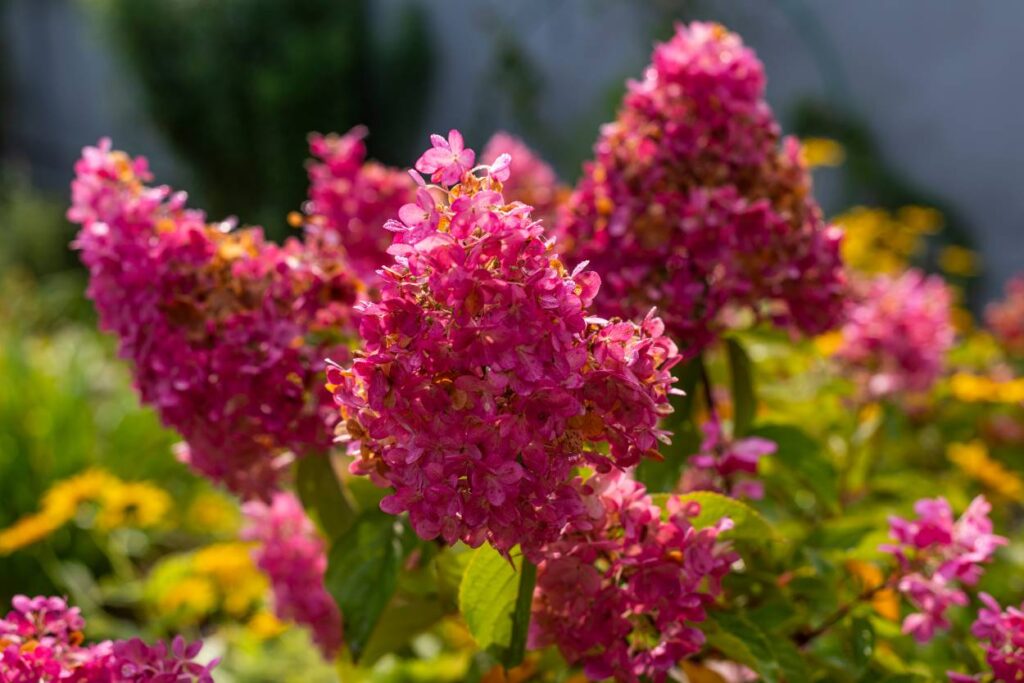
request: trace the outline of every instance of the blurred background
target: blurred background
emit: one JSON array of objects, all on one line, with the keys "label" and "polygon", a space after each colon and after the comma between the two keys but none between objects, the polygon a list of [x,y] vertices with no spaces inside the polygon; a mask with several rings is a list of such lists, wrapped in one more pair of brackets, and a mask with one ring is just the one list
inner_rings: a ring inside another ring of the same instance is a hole
[{"label": "blurred background", "polygon": [[[904,207],[929,207],[942,225],[913,259],[959,281],[974,312],[999,294],[1006,279],[1024,267],[1024,131],[1020,124],[1024,93],[1014,86],[1024,55],[1024,3],[1013,0],[967,3],[956,0],[729,0],[437,0],[0,0],[0,501],[0,530],[30,512],[53,486],[89,466],[124,480],[155,480],[176,502],[160,542],[172,550],[193,547],[189,533],[214,544],[232,538],[237,528],[234,506],[187,473],[170,454],[175,438],[138,404],[111,340],[97,332],[76,258],[67,248],[74,231],[63,217],[73,165],[82,147],[110,135],[118,148],[149,157],[158,180],[186,190],[215,218],[233,215],[279,238],[287,233],[285,216],[305,199],[306,134],[368,125],[371,157],[408,167],[433,133],[459,127],[477,150],[499,128],[517,134],[553,164],[566,182],[574,181],[602,122],[612,118],[628,78],[639,75],[656,40],[670,36],[673,20],[714,19],[739,32],[767,64],[769,98],[787,133],[833,141],[814,177],[826,213],[851,221],[850,207],[867,206],[875,212],[851,215],[895,236]],[[150,536],[114,526],[96,533],[59,532],[44,553],[0,556],[0,602],[11,585],[27,592],[72,586],[76,601],[88,610],[90,595],[110,604],[109,585],[117,586],[127,620],[138,605],[165,615],[204,581],[226,594],[240,590],[178,564],[143,568],[134,584],[122,560],[146,559]],[[229,671],[260,670],[238,679],[287,681],[287,675],[245,660],[247,649],[237,646]],[[89,487],[81,481],[59,494],[85,496]],[[99,626],[97,635],[119,633],[117,619]],[[259,610],[254,632],[274,630]],[[205,593],[205,610],[228,608]],[[136,506],[153,494],[135,491]]]}]

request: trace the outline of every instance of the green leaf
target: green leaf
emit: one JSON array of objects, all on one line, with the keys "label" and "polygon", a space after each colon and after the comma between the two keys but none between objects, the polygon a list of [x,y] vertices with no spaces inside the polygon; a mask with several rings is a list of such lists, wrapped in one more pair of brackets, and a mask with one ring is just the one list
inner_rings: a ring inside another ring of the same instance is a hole
[{"label": "green leaf", "polygon": [[726,340],[726,346],[730,372],[731,390],[733,406],[733,433],[737,438],[745,435],[749,430],[754,420],[756,409],[756,398],[754,386],[752,362],[746,352],[737,340],[731,338]]},{"label": "green leaf", "polygon": [[769,638],[761,629],[741,614],[722,612],[708,613],[708,619],[700,626],[706,635],[708,643],[733,660],[743,664],[757,671],[766,683],[779,683],[779,666]]},{"label": "green leaf", "polygon": [[770,646],[786,683],[804,683],[810,680],[810,674],[802,654],[792,641],[785,637],[769,637]]},{"label": "green leaf", "polygon": [[779,448],[771,457],[812,491],[826,507],[833,511],[838,511],[839,490],[837,474],[831,462],[827,460],[822,446],[802,430],[794,426],[781,424],[769,424],[759,426],[751,431],[752,435],[758,436],[775,442]]},{"label": "green leaf", "polygon": [[529,622],[529,607],[535,579],[535,568],[523,559],[516,550],[511,561],[489,546],[484,545],[474,551],[462,579],[459,594],[459,606],[470,631],[480,648],[496,650],[506,667],[512,666],[511,662],[521,661]]},{"label": "green leaf", "polygon": [[[733,523],[733,528],[723,534],[723,538],[730,538],[740,540],[769,540],[778,538],[777,532],[757,511],[740,501],[715,492],[700,491],[677,495],[683,501],[695,501],[700,504],[700,513],[690,521],[697,528],[711,527],[724,517],[729,517]],[[669,497],[675,494],[653,494],[652,498],[664,511]]]},{"label": "green leaf", "polygon": [[295,479],[297,492],[302,503],[307,512],[329,538],[334,539],[339,537],[351,527],[356,517],[356,510],[335,472],[327,455],[315,453],[299,459],[295,464]]},{"label": "green leaf", "polygon": [[345,637],[354,660],[358,659],[395,592],[403,554],[401,539],[403,528],[400,520],[377,510],[372,510],[360,516],[352,527],[335,541],[330,550],[325,585],[341,610],[345,625]]},{"label": "green leaf", "polygon": [[383,656],[397,650],[405,645],[416,636],[435,624],[443,617],[443,610],[437,600],[418,598],[412,600],[397,596],[381,615],[362,653],[360,664],[368,668]]}]

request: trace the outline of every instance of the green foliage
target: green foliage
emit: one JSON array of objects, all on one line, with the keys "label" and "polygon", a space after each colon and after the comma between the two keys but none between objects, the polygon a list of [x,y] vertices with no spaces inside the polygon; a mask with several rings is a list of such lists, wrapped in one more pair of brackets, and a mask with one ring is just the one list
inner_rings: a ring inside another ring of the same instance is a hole
[{"label": "green foliage", "polygon": [[730,373],[730,383],[733,406],[733,431],[735,437],[745,436],[753,421],[757,407],[757,401],[754,387],[752,363],[749,356],[738,340],[729,337],[726,341],[726,347]]},{"label": "green foliage", "polygon": [[414,4],[403,5],[396,33],[381,41],[371,31],[370,3],[365,0],[137,0],[91,0],[101,7],[112,37],[141,84],[148,111],[177,154],[190,165],[198,181],[202,203],[215,217],[242,214],[242,219],[277,229],[286,213],[298,207],[305,195],[305,181],[301,169],[307,154],[305,140],[309,131],[345,131],[358,124],[369,125],[371,151],[380,159],[407,162],[409,137],[418,131],[413,124],[429,90],[432,59],[423,12]]},{"label": "green foliage", "polygon": [[403,557],[402,536],[408,532],[400,521],[378,510],[372,510],[362,514],[347,532],[333,542],[330,551],[325,584],[344,615],[346,643],[354,659],[358,660],[398,585],[398,579]]},{"label": "green foliage", "polygon": [[536,568],[516,552],[511,558],[504,557],[488,545],[484,545],[474,551],[464,574],[459,592],[459,607],[469,629],[480,648],[496,652],[507,667],[515,666],[522,660],[529,621],[529,607],[536,575]]},{"label": "green foliage", "polygon": [[354,502],[335,472],[329,455],[314,453],[297,460],[295,464],[295,487],[303,506],[327,537],[333,539],[338,538],[351,527],[355,520],[356,511]]}]

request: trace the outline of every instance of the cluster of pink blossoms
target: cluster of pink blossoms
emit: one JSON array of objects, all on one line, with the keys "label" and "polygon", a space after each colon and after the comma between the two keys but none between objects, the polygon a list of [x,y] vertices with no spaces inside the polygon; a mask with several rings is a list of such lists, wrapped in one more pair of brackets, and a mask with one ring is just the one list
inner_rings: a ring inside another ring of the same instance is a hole
[{"label": "cluster of pink blossoms", "polygon": [[311,135],[310,150],[315,160],[308,165],[309,199],[304,207],[307,237],[343,247],[348,261],[358,276],[370,283],[377,281],[375,271],[390,260],[386,253],[391,241],[389,234],[383,228],[384,223],[395,215],[401,206],[413,200],[415,185],[406,173],[366,159],[365,128],[359,127],[344,135]]},{"label": "cluster of pink blossoms", "polygon": [[[419,187],[415,204],[405,205],[388,227],[394,234],[394,265],[382,269],[381,300],[361,306],[360,332],[365,344],[350,367],[330,367],[327,381],[342,414],[341,439],[349,439],[354,471],[395,490],[380,505],[392,514],[408,511],[415,531],[425,539],[461,540],[475,547],[487,540],[503,552],[520,542],[529,554],[554,537],[584,509],[571,470],[585,461],[601,470],[634,465],[657,448],[659,418],[671,411],[667,398],[678,349],[664,334],[661,320],[649,316],[639,324],[587,318],[587,309],[601,285],[598,276],[582,267],[567,273],[528,206],[502,198],[502,183],[509,179],[510,155],[502,155],[490,166],[474,168],[475,156],[455,130],[447,139],[433,135],[433,145],[415,166],[439,185]],[[607,443],[607,454],[590,446]]]},{"label": "cluster of pink blossoms", "polygon": [[539,563],[529,639],[532,648],[556,645],[570,663],[581,665],[589,678],[596,680],[612,678],[621,683],[634,683],[641,680],[663,681],[678,661],[699,651],[704,642],[703,633],[692,625],[706,619],[705,609],[720,591],[720,581],[738,557],[717,537],[732,526],[726,518],[713,527],[697,530],[689,522],[699,511],[699,504],[668,498],[666,519],[643,486],[624,473],[615,471],[605,475],[597,475],[584,484],[590,511],[587,519],[571,526],[564,535],[544,548],[544,559]]},{"label": "cluster of pink blossoms", "polygon": [[57,597],[36,597],[16,596],[12,602],[13,609],[0,622],[0,683],[213,683],[211,672],[217,661],[203,666],[193,661],[202,646],[199,642],[188,645],[179,637],[168,647],[163,641],[151,646],[138,639],[123,641],[106,641],[91,645],[83,645],[84,620],[77,608],[69,608],[65,600]]},{"label": "cluster of pink blossoms", "polygon": [[[1016,683],[1024,679],[1024,605],[1020,608],[1010,607],[1004,611],[995,599],[985,593],[981,593],[980,597],[984,605],[972,627],[972,634],[984,643],[986,661],[991,670],[994,681],[1001,683]],[[952,683],[977,683],[982,676],[952,673],[948,674]]]},{"label": "cluster of pink blossoms", "polygon": [[1024,276],[1017,276],[1006,283],[1004,300],[989,305],[986,310],[986,321],[993,334],[1002,346],[1011,354],[1024,357]]},{"label": "cluster of pink blossoms", "polygon": [[280,492],[274,494],[270,502],[249,501],[242,508],[248,523],[243,532],[243,539],[259,542],[254,554],[256,565],[270,577],[276,616],[309,627],[314,640],[327,658],[333,657],[342,646],[342,617],[335,602],[323,585],[327,562],[324,543],[298,500],[289,493]]},{"label": "cluster of pink blossoms", "polygon": [[997,548],[1007,543],[1007,539],[992,533],[993,527],[988,515],[992,506],[981,496],[977,496],[958,520],[954,520],[950,504],[943,498],[918,500],[914,508],[919,519],[909,520],[896,517],[890,518],[890,534],[898,544],[883,546],[883,550],[892,553],[899,563],[899,580],[896,587],[918,611],[906,616],[902,630],[921,642],[930,640],[937,629],[947,629],[950,625],[945,612],[952,605],[967,605],[968,597],[959,586],[976,584],[983,572],[983,564],[991,560]]},{"label": "cluster of pink blossoms", "polygon": [[762,499],[764,491],[763,483],[755,479],[760,459],[776,452],[777,444],[764,438],[752,437],[736,440],[727,439],[723,434],[721,424],[717,419],[710,419],[703,426],[704,438],[701,444],[699,453],[689,458],[678,488],[680,492],[711,491],[725,493],[735,498]]},{"label": "cluster of pink blossoms", "polygon": [[165,186],[146,186],[152,177],[145,161],[113,150],[106,139],[97,147],[87,147],[76,167],[69,218],[82,226],[74,244],[90,273],[88,292],[98,311],[102,327],[120,337],[120,354],[134,364],[135,381],[144,401],[154,406],[165,423],[177,429],[188,443],[183,457],[198,471],[244,496],[265,496],[274,487],[284,450],[299,454],[330,447],[335,413],[320,388],[324,357],[347,357],[347,338],[355,335],[350,311],[359,289],[337,252],[324,245],[312,250],[293,239],[283,246],[267,243],[258,229],[230,231],[230,224],[209,225],[203,212],[185,207],[186,196]]},{"label": "cluster of pink blossoms", "polygon": [[878,398],[909,391],[927,391],[943,371],[946,353],[953,344],[955,333],[951,318],[952,295],[947,285],[938,276],[927,276],[918,270],[911,270],[897,277],[881,276],[862,284],[859,301],[852,309],[842,329],[842,341],[836,355],[850,370],[869,396]]},{"label": "cluster of pink blossoms", "polygon": [[485,164],[492,164],[503,154],[507,154],[511,157],[510,176],[503,186],[503,194],[507,201],[518,201],[532,207],[532,216],[549,226],[554,225],[558,207],[563,204],[568,194],[568,189],[561,185],[553,169],[530,149],[522,140],[507,133],[499,132],[493,135],[482,152],[482,158]]},{"label": "cluster of pink blossoms", "polygon": [[840,230],[826,225],[810,191],[810,180],[797,141],[788,137],[780,143],[780,130],[764,99],[765,79],[762,64],[736,35],[715,24],[678,25],[674,38],[655,48],[651,65],[640,82],[632,82],[616,121],[604,126],[595,147],[595,158],[586,164],[560,224],[562,247],[575,258],[588,259],[605,283],[598,302],[603,310],[633,319],[657,305],[671,336],[691,355],[713,341],[724,326],[737,324],[750,314],[803,333],[816,334],[835,327],[842,318],[845,285],[839,252]]}]

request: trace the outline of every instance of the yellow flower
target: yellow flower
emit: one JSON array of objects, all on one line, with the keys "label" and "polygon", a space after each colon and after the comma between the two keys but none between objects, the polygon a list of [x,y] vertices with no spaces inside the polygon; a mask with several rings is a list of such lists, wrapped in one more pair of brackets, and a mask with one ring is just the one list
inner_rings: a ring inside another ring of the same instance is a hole
[{"label": "yellow flower", "polygon": [[842,344],[843,337],[841,332],[835,331],[820,335],[813,340],[815,348],[820,355],[824,357],[829,357],[835,354]]},{"label": "yellow flower", "polygon": [[40,513],[21,518],[9,527],[0,531],[0,555],[6,555],[37,542],[48,536],[58,529],[65,522],[45,514]]},{"label": "yellow flower", "polygon": [[941,213],[931,208],[916,206],[906,206],[893,213],[878,208],[856,207],[838,216],[833,221],[843,229],[842,253],[845,262],[853,269],[869,273],[896,273],[906,269],[911,258],[921,250],[922,236],[936,232],[942,227],[943,221]]},{"label": "yellow flower", "polygon": [[216,590],[208,578],[197,576],[186,576],[180,581],[174,584],[159,598],[158,605],[161,611],[178,614],[191,620],[197,620],[213,611],[217,603],[217,597]]},{"label": "yellow flower", "polygon": [[260,639],[267,639],[275,637],[279,635],[287,629],[287,625],[270,612],[266,610],[260,610],[251,617],[247,623],[248,630],[255,636]]},{"label": "yellow flower", "polygon": [[105,531],[125,527],[146,528],[156,526],[163,522],[172,506],[171,496],[164,490],[146,481],[130,482],[116,481],[102,492],[101,499],[101,507],[96,520],[97,527]]},{"label": "yellow flower", "polygon": [[983,442],[977,440],[967,443],[952,443],[947,448],[947,457],[964,472],[992,491],[1008,499],[1018,501],[1024,500],[1024,483],[1018,475],[1009,470],[1000,462],[992,459],[989,455],[987,448]]},{"label": "yellow flower", "polygon": [[944,224],[944,218],[940,212],[934,208],[921,206],[909,205],[898,209],[897,216],[899,222],[908,229],[917,234],[933,234],[939,232]]},{"label": "yellow flower", "polygon": [[845,150],[841,144],[832,139],[811,137],[802,140],[802,154],[804,161],[808,167],[835,166],[842,164],[845,159]]},{"label": "yellow flower", "polygon": [[952,376],[950,380],[950,390],[954,397],[965,402],[985,402],[1014,404],[1024,402],[1024,377],[1001,381],[984,376],[960,372]]},{"label": "yellow flower", "polygon": [[118,479],[109,473],[99,469],[90,469],[56,483],[43,496],[42,507],[45,514],[68,521],[75,516],[80,505],[84,503],[98,500],[106,489],[119,483]]},{"label": "yellow flower", "polygon": [[939,266],[943,271],[952,275],[965,277],[976,275],[979,270],[979,258],[975,252],[961,246],[951,245],[943,248],[940,252],[938,259]]},{"label": "yellow flower", "polygon": [[224,611],[236,616],[246,613],[263,599],[268,589],[267,580],[254,564],[251,555],[251,544],[242,542],[230,542],[210,545],[196,552],[193,561],[194,572],[209,577],[214,583],[223,597]]},{"label": "yellow flower", "polygon": [[222,495],[209,491],[205,491],[198,494],[193,500],[186,511],[185,520],[188,527],[194,530],[216,535],[235,533],[240,523],[237,505]]}]

